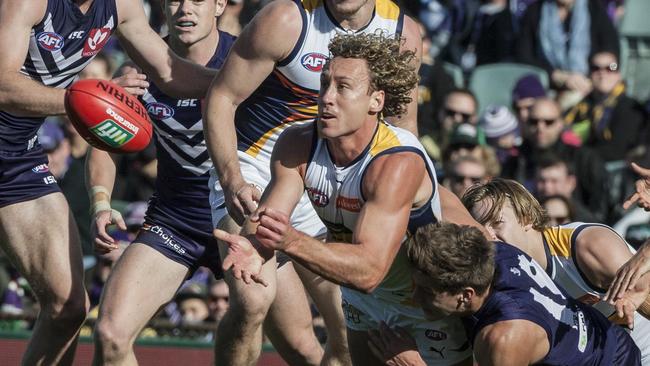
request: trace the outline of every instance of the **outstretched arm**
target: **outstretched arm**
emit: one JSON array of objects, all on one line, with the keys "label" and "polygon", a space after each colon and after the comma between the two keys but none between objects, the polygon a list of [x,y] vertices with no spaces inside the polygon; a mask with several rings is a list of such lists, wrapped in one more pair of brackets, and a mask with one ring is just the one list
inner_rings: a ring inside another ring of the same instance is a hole
[{"label": "outstretched arm", "polygon": [[277,0],[264,7],[246,27],[233,46],[221,72],[215,79],[206,98],[207,104],[203,120],[206,143],[224,192],[228,212],[237,223],[242,224],[245,216],[255,210],[257,197],[251,195],[241,174],[237,151],[237,140],[234,119],[237,107],[256,90],[272,71],[276,63],[289,55],[300,34],[302,23],[298,8],[291,1]]},{"label": "outstretched arm", "polygon": [[[337,284],[365,292],[371,292],[379,285],[388,271],[398,251],[405,236],[410,212],[416,194],[425,174],[424,161],[417,155],[409,152],[386,155],[378,158],[368,167],[362,186],[366,197],[350,242],[328,242],[326,246],[321,242],[295,230],[288,224],[288,217],[267,209],[260,217],[260,226],[257,233],[258,240],[267,247],[281,250],[314,272]],[[410,179],[404,180],[405,175]]]},{"label": "outstretched arm", "polygon": [[48,87],[25,76],[20,71],[28,52],[29,40],[32,27],[41,21],[45,14],[47,4],[47,0],[0,0],[0,48],[3,54],[0,58],[0,110],[22,116],[44,116],[65,114],[64,103],[65,90]]},{"label": "outstretched arm", "polygon": [[129,0],[117,0],[118,18],[120,22],[117,27],[117,33],[121,45],[138,66],[142,68],[145,72],[166,95],[182,98],[201,98],[205,96],[211,82],[217,72],[186,60],[175,54],[153,29],[149,25],[144,10],[139,1]]}]

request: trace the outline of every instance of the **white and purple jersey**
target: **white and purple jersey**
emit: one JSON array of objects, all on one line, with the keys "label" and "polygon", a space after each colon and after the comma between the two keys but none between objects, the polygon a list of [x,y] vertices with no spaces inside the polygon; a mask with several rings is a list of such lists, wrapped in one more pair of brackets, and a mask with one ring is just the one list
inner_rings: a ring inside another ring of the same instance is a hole
[{"label": "white and purple jersey", "polygon": [[[42,20],[32,28],[29,40],[28,53],[20,72],[31,79],[49,87],[65,88],[77,80],[79,74],[103,48],[118,24],[117,11],[115,0],[94,0],[85,14],[70,0],[48,0],[45,14]],[[0,150],[9,151],[20,151],[33,148],[36,142],[36,134],[44,119],[37,117],[20,117],[0,110]]]},{"label": "white and purple jersey", "polygon": [[472,317],[464,318],[469,340],[473,344],[476,335],[485,327],[500,321],[517,320],[526,320],[541,326],[546,332],[550,347],[548,354],[539,363],[549,365],[640,365],[640,352],[629,335],[620,327],[609,322],[599,311],[572,298],[561,288],[556,285],[538,263],[518,248],[499,241],[496,245],[496,271],[490,294],[483,305]]}]

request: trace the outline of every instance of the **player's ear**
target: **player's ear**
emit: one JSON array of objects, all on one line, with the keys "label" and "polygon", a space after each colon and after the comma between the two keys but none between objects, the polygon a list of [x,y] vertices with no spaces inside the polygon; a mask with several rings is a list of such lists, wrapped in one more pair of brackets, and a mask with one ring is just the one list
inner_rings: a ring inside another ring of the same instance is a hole
[{"label": "player's ear", "polygon": [[227,4],[227,0],[214,0],[215,2],[215,17],[217,17],[221,16],[224,12]]},{"label": "player's ear", "polygon": [[381,91],[374,91],[371,93],[370,104],[370,112],[373,113],[378,113],[382,111],[384,106],[384,100],[385,96],[384,91],[380,90]]},{"label": "player's ear", "polygon": [[459,295],[459,305],[463,307],[469,307],[473,299],[476,294],[476,291],[471,287],[467,287],[463,288]]}]

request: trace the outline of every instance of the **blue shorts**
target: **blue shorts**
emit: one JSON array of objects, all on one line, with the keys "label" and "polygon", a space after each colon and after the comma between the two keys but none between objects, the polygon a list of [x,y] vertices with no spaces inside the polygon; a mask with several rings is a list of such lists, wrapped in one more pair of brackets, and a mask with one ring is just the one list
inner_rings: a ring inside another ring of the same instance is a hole
[{"label": "blue shorts", "polygon": [[[134,242],[145,244],[156,250],[170,259],[187,267],[190,271],[190,276],[201,266],[205,266],[211,270],[216,278],[222,278],[223,274],[217,242],[211,232],[193,229],[184,223],[171,225],[169,216],[163,219],[156,214],[156,210],[152,210],[151,204],[143,225]],[[211,225],[211,221],[207,219],[208,224]]]},{"label": "blue shorts", "polygon": [[613,355],[612,365],[619,366],[634,366],[641,365],[641,353],[629,334],[620,326],[612,325],[613,330],[609,332],[608,336],[614,335],[617,339],[617,343],[615,352]]},{"label": "blue shorts", "polygon": [[0,208],[12,204],[32,200],[53,193],[60,192],[60,189],[54,176],[49,172],[48,163],[48,157],[39,145],[29,150],[19,151],[0,151]]}]

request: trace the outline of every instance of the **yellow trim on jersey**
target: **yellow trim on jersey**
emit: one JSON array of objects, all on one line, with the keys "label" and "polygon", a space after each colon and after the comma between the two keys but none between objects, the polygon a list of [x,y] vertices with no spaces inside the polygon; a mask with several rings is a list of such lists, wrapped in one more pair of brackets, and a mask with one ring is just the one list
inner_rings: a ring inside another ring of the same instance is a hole
[{"label": "yellow trim on jersey", "polygon": [[390,129],[385,123],[379,122],[378,130],[375,136],[372,146],[370,150],[370,155],[375,156],[383,151],[393,147],[402,146],[401,142],[395,132]]},{"label": "yellow trim on jersey", "polygon": [[302,0],[302,4],[306,12],[312,12],[323,4],[323,0]]},{"label": "yellow trim on jersey", "polygon": [[282,130],[290,126],[290,124],[281,124],[275,127],[268,131],[246,150],[245,153],[255,158],[256,158],[270,137]]},{"label": "yellow trim on jersey", "polygon": [[575,227],[555,226],[544,229],[543,235],[549,247],[550,255],[555,256],[559,256],[567,258],[571,257],[571,251],[572,243],[571,239],[572,235],[575,230]]},{"label": "yellow trim on jersey", "polygon": [[389,0],[377,0],[375,6],[376,14],[385,19],[396,20],[398,19],[400,12],[399,8],[393,1]]}]

